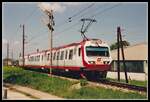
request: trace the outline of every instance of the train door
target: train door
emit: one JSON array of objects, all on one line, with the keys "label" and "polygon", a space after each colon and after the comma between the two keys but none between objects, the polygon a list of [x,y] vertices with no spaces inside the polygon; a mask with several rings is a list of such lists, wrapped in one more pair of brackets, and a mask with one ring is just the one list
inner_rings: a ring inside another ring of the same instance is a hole
[{"label": "train door", "polygon": [[74,47],[73,56],[73,66],[76,66],[77,62],[77,46]]},{"label": "train door", "polygon": [[68,52],[68,50],[66,48],[64,55],[64,66],[68,65],[67,64]]},{"label": "train door", "polygon": [[60,54],[59,57],[60,55],[59,62],[59,66],[64,66],[64,50],[60,50]]},{"label": "train door", "polygon": [[81,52],[81,46],[79,46],[77,47],[76,60],[76,64],[77,66],[81,66],[82,64],[82,52],[81,54],[82,50]]},{"label": "train door", "polygon": [[46,62],[47,60],[46,55],[47,51],[45,51],[43,57],[44,55],[43,62],[44,62],[43,65],[46,66]]}]

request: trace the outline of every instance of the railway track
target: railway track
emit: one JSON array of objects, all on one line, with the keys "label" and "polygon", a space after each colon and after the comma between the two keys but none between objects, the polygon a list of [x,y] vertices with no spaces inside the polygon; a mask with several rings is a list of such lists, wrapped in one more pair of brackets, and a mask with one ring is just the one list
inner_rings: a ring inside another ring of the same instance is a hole
[{"label": "railway track", "polygon": [[[143,92],[147,92],[147,87],[133,85],[125,83],[113,81],[107,80],[106,79],[102,80],[90,80],[92,79],[88,80],[87,79],[88,83],[96,84],[94,85],[99,84],[103,84],[103,86],[108,85],[114,87],[118,87],[119,88],[131,90],[136,91]],[[77,80],[81,79],[78,77],[78,78],[71,74],[67,75],[63,73],[64,74],[53,73],[53,76],[58,77],[69,80]],[[38,73],[42,73],[44,72],[40,72]],[[45,74],[47,74],[46,71]]]},{"label": "railway track", "polygon": [[138,91],[143,92],[147,92],[147,87],[140,86],[128,84],[127,83],[117,82],[108,80],[104,80],[104,81],[99,82],[103,84],[119,87],[122,88],[126,88],[126,89]]}]

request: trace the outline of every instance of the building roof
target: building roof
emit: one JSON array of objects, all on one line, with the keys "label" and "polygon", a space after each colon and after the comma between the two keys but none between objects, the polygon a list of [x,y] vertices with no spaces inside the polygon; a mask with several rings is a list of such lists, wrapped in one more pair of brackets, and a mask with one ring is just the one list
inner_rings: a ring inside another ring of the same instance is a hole
[{"label": "building roof", "polygon": [[[125,60],[147,60],[148,58],[148,45],[145,41],[144,43],[141,43],[134,45],[126,47],[124,47]],[[117,49],[111,51],[111,55],[113,60],[117,60]],[[122,56],[121,49],[120,50],[120,60],[122,60]]]}]

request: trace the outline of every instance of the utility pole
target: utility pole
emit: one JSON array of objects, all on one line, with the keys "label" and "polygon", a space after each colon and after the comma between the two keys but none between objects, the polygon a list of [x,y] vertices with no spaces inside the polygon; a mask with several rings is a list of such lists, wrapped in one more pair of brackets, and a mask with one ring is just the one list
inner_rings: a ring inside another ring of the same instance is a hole
[{"label": "utility pole", "polygon": [[25,63],[24,56],[24,50],[25,38],[25,32],[24,28],[25,30],[24,25],[25,24],[21,25],[20,24],[20,28],[22,25],[23,29],[23,30],[22,34],[23,32],[22,39],[22,62],[23,62],[22,66],[24,67]]},{"label": "utility pole", "polygon": [[[117,35],[118,49],[118,81],[120,81],[120,61],[119,57],[120,55],[119,46],[121,45],[122,56],[123,64],[125,75],[126,83],[128,83],[127,73],[125,61],[124,52],[122,40],[121,30],[119,26],[117,29]],[[119,42],[119,40],[120,40],[120,41]]]},{"label": "utility pole", "polygon": [[124,52],[122,39],[121,30],[119,35],[120,35],[121,48],[122,52],[122,56],[124,69],[125,75],[126,83],[128,83],[127,73],[125,61]]},{"label": "utility pole", "polygon": [[13,61],[13,47],[12,49],[12,63]]},{"label": "utility pole", "polygon": [[53,43],[53,35],[52,34],[54,30],[53,26],[55,25],[54,20],[53,14],[53,10],[49,11],[46,10],[45,13],[48,15],[49,19],[49,23],[47,25],[48,29],[49,27],[50,33],[49,39],[50,45],[50,73],[48,74],[52,75],[52,51],[53,45],[52,47]]},{"label": "utility pole", "polygon": [[118,27],[117,30],[117,46],[118,44],[117,49],[118,54],[117,55],[117,65],[118,77],[118,81],[120,81],[120,59],[119,55],[120,57],[119,45],[120,45],[119,40],[120,27]]},{"label": "utility pole", "polygon": [[9,54],[9,42],[7,42],[7,66],[8,66]]}]

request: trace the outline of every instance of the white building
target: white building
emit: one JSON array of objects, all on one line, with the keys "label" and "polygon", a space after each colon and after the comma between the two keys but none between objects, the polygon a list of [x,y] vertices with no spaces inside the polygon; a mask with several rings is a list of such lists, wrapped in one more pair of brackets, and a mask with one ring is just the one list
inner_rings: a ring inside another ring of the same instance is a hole
[{"label": "white building", "polygon": [[[128,78],[130,78],[132,80],[147,80],[148,72],[148,44],[146,43],[139,43],[141,44],[137,44],[132,46],[125,47],[127,48],[124,47],[124,51],[125,61],[127,68],[127,72]],[[116,50],[112,50],[111,53],[112,59],[113,59],[111,71],[109,73],[108,71],[107,77],[113,78],[117,78],[117,48]],[[124,71],[123,67],[123,63],[121,61],[120,66],[120,77],[121,79],[125,79]],[[120,50],[120,60],[122,60],[122,56],[121,49]]]}]

